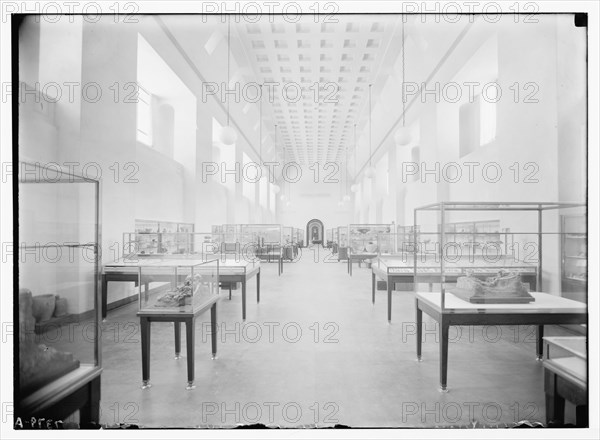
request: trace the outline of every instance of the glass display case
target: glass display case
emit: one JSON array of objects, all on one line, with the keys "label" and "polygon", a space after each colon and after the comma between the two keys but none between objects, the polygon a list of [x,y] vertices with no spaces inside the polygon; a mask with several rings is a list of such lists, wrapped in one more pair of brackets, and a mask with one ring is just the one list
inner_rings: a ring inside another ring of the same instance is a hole
[{"label": "glass display case", "polygon": [[[398,239],[397,247],[399,252],[414,252],[414,244],[420,242],[420,225],[415,226],[397,226],[397,241]],[[415,230],[416,232],[416,238],[415,235]]]},{"label": "glass display case", "polygon": [[[414,226],[420,225],[420,237],[430,236],[432,247],[438,251],[424,259],[415,249],[412,260],[417,324],[417,359],[421,360],[423,311],[437,322],[439,335],[440,385],[442,391],[447,391],[449,327],[461,325],[491,326],[496,325],[531,325],[536,327],[536,353],[538,361],[543,358],[543,345],[544,325],[577,325],[588,323],[587,304],[561,297],[561,263],[560,252],[563,233],[560,229],[562,216],[585,211],[585,203],[535,202],[442,202],[417,208],[414,212]],[[503,248],[493,244],[483,247],[478,251],[447,240],[448,224],[489,220],[490,216],[509,231],[513,242],[506,254]],[[526,281],[524,276],[535,268],[536,282]],[[388,317],[392,308],[388,305]]]},{"label": "glass display case", "polygon": [[562,262],[561,266],[562,280],[561,284],[562,296],[582,302],[586,302],[587,284],[587,219],[585,215],[563,215],[561,218],[561,235],[562,239],[561,246],[561,258]]},{"label": "glass display case", "polygon": [[333,244],[333,229],[326,229],[325,231],[325,235],[324,246],[327,248],[331,248]]},{"label": "glass display case", "polygon": [[510,228],[501,228],[500,220],[484,220],[482,221],[468,221],[452,223],[447,223],[445,232],[448,242],[456,243],[461,248],[453,247],[455,252],[464,253],[480,254],[486,248],[492,246],[497,248],[499,254],[507,255],[514,244],[510,232]]},{"label": "glass display case", "polygon": [[399,247],[400,239],[397,233],[381,233],[377,235],[377,250],[378,256],[391,255],[395,255],[400,253]]},{"label": "glass display case", "polygon": [[348,247],[348,227],[346,226],[340,226],[337,228],[338,242],[339,246],[342,247]]},{"label": "glass display case", "polygon": [[194,254],[210,255],[219,253],[222,246],[221,241],[215,239],[214,235],[210,232],[193,232],[190,239],[191,243],[190,249],[190,253],[196,255]]},{"label": "glass display case", "polygon": [[213,236],[213,241],[221,243],[223,240],[223,225],[212,225],[211,230],[211,232]]},{"label": "glass display case", "polygon": [[[504,273],[521,274],[520,279],[535,272],[537,280],[528,282],[530,289],[542,292],[549,290],[556,295],[560,290],[560,261],[559,254],[561,245],[569,234],[560,230],[560,220],[566,213],[584,209],[581,204],[559,203],[455,203],[447,202],[428,206],[415,210],[415,223],[420,222],[420,236],[422,241],[426,237],[430,237],[429,248],[436,251],[425,258],[413,255],[415,277],[427,272],[435,273],[440,276],[441,298],[445,298],[446,282],[453,273],[465,275],[470,271],[475,277],[479,274],[500,276]],[[495,220],[463,220],[464,218],[489,215],[494,214]],[[473,246],[473,241],[477,241],[477,246]],[[418,247],[422,247],[424,243],[418,243]],[[507,247],[505,239],[510,243]],[[466,242],[464,236],[468,237]]]},{"label": "glass display case", "polygon": [[556,427],[562,427],[566,420],[566,401],[570,402],[575,408],[575,427],[588,427],[589,419],[588,374],[588,345],[586,337],[559,336],[543,337],[545,346],[545,356],[543,364],[545,372],[544,385],[546,408],[546,421],[550,426],[551,422]]},{"label": "glass display case", "polygon": [[187,232],[171,232],[164,233],[160,232],[156,233],[136,232],[132,233],[123,233],[123,251],[125,256],[131,255],[144,256],[176,255],[194,253],[194,248],[193,233]]},{"label": "glass display case", "polygon": [[339,244],[338,242],[338,261],[348,260],[348,226],[338,226],[337,230]]},{"label": "glass display case", "polygon": [[139,312],[179,313],[193,313],[202,308],[213,299],[218,296],[219,261],[216,259],[204,262],[194,262],[183,260],[173,260],[157,261],[153,264],[142,265],[138,266],[139,276]]},{"label": "glass display case", "polygon": [[282,243],[285,245],[291,245],[293,242],[293,228],[291,227],[283,226],[282,229]]},{"label": "glass display case", "polygon": [[298,228],[293,228],[294,232],[294,243],[298,245],[299,247],[303,247],[304,243],[304,234],[302,229]]},{"label": "glass display case", "polygon": [[377,238],[378,234],[390,234],[392,229],[392,224],[349,224],[349,247],[352,254],[369,253],[377,253],[378,249]]},{"label": "glass display case", "polygon": [[144,220],[136,220],[135,232],[127,232],[123,234],[123,253],[125,256],[130,255],[138,255],[143,256],[152,255],[181,254],[192,253],[192,242],[190,233],[194,232],[194,225],[190,223],[184,223],[164,222]]},{"label": "glass display case", "polygon": [[240,227],[240,241],[243,245],[248,244],[255,244],[259,247],[265,247],[271,245],[281,245],[282,239],[282,227],[278,224],[242,224]]},{"label": "glass display case", "polygon": [[544,340],[546,346],[544,362],[545,367],[552,366],[555,371],[559,371],[560,373],[581,385],[584,390],[587,386],[587,337],[573,336],[568,337],[562,336],[555,336],[553,337],[545,337]]},{"label": "glass display case", "polygon": [[241,224],[226,224],[222,226],[222,241],[225,243],[240,243]]},{"label": "glass display case", "polygon": [[[100,361],[101,341],[96,330],[99,326],[99,246],[100,240],[99,209],[100,185],[98,181],[68,173],[57,166],[45,167],[39,164],[19,163],[18,176],[19,206],[18,214],[19,234],[19,258],[14,259],[18,269],[18,287],[14,294],[15,306],[18,310],[18,337],[15,344],[15,416],[33,416],[40,415],[62,420],[83,407],[69,400],[74,393],[80,394],[79,402],[88,410],[79,411],[80,424],[98,420],[98,396],[93,395],[99,389],[101,369]],[[82,333],[81,328],[90,330]]]}]

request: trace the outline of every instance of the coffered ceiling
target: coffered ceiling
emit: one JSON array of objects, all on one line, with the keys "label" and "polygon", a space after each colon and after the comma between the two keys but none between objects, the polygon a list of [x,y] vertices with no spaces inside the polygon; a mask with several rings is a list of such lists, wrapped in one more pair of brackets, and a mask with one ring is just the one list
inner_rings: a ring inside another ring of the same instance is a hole
[{"label": "coffered ceiling", "polygon": [[266,17],[256,23],[241,23],[232,25],[242,43],[247,61],[259,83],[272,84],[263,88],[263,105],[271,107],[272,123],[277,125],[278,142],[289,160],[306,164],[340,160],[345,147],[353,141],[353,128],[367,105],[369,84],[373,83],[386,59],[395,58],[401,45],[391,44],[399,23],[399,16],[383,15],[344,15],[335,17],[336,23],[325,23],[326,17],[305,16],[295,23],[286,22],[281,16]]},{"label": "coffered ceiling", "polygon": [[[242,99],[229,103],[232,123],[256,154],[261,150],[265,160],[272,160],[275,154],[306,165],[331,161],[343,162],[346,148],[357,158],[357,172],[371,155],[368,139],[369,114],[368,109],[369,87],[372,83],[372,154],[376,154],[379,147],[394,131],[402,112],[401,96],[402,70],[402,14],[348,14],[331,16],[302,15],[292,21],[281,15],[267,15],[253,19],[232,15],[197,16],[177,15],[154,17],[203,83],[210,82],[221,85],[227,76],[228,52],[231,56],[229,88],[263,84],[262,140],[260,134],[259,103],[242,95]],[[459,57],[454,49],[470,23],[466,20],[455,23],[443,22],[431,16],[404,16],[406,80],[420,84],[442,74],[448,79],[464,64],[469,55]],[[419,96],[412,96],[407,102],[406,124],[418,117]],[[224,113],[227,109],[223,96],[212,95]],[[354,123],[358,132],[357,151],[354,155]],[[228,27],[231,31],[230,51],[227,44]]]}]

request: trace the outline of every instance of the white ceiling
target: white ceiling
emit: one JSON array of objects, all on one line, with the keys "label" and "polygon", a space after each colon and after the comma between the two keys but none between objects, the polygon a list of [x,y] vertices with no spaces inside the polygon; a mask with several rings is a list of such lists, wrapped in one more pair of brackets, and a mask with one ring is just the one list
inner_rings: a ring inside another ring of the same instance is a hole
[{"label": "white ceiling", "polygon": [[[402,112],[401,95],[401,44],[402,16],[397,14],[348,14],[329,17],[337,23],[324,23],[326,16],[303,15],[295,22],[285,21],[282,16],[261,16],[257,22],[237,16],[210,16],[178,15],[162,16],[159,21],[172,36],[172,40],[198,73],[202,82],[223,83],[227,74],[227,18],[231,19],[231,71],[230,88],[235,81],[241,84],[272,82],[278,83],[272,102],[266,96],[263,100],[263,141],[260,145],[258,103],[234,102],[230,105],[231,119],[255,152],[262,148],[271,161],[277,124],[277,151],[280,157],[285,150],[286,159],[309,165],[315,162],[344,161],[346,146],[353,154],[354,146],[353,130],[356,123],[358,136],[358,167],[367,162],[371,150],[368,146],[368,89],[372,83],[372,151],[374,155],[397,125]],[[407,16],[405,25],[406,81],[424,81],[440,69],[441,65],[453,75],[465,64],[465,58],[457,57],[455,51],[449,59],[448,52],[459,36],[468,26],[468,22],[448,23],[426,16]],[[418,119],[419,96],[407,103],[406,124]],[[283,86],[291,83],[288,99],[284,97]],[[298,86],[302,89],[303,97],[294,103]],[[315,99],[315,82],[320,86],[319,99]],[[216,98],[225,112],[226,106],[217,94]],[[326,102],[329,95],[336,102]]]},{"label": "white ceiling", "polygon": [[399,16],[385,16],[345,15],[335,17],[337,23],[323,23],[323,17],[304,16],[296,23],[287,22],[280,16],[254,23],[232,23],[257,82],[262,83],[276,83],[272,89],[264,88],[264,105],[272,106],[272,125],[277,124],[279,145],[285,149],[287,159],[306,164],[339,160],[346,145],[353,142],[353,127],[358,120],[368,98],[368,88],[377,76],[383,63],[391,58],[390,43],[399,22]]}]

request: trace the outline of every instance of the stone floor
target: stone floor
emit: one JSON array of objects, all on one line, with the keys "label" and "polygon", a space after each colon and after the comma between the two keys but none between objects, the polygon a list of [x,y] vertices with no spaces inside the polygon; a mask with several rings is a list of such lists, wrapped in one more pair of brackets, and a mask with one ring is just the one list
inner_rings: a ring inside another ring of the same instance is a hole
[{"label": "stone floor", "polygon": [[[355,268],[353,277],[348,276],[346,263],[330,262],[315,263],[305,249],[305,256],[297,263],[286,263],[284,275],[278,277],[276,264],[262,264],[261,303],[256,305],[254,278],[248,288],[247,321],[241,322],[241,290],[234,291],[231,302],[225,290],[218,305],[218,357],[211,360],[209,313],[202,315],[196,323],[196,389],[187,392],[185,348],[181,359],[174,360],[173,328],[171,323],[152,323],[151,358],[151,388],[142,391],[140,335],[135,303],[110,312],[103,326],[101,422],[105,424],[129,423],[147,427],[226,427],[257,423],[285,427],[346,425],[354,427],[425,427],[478,426],[505,427],[521,420],[544,421],[543,365],[535,360],[535,333],[532,327],[462,327],[452,329],[449,353],[448,393],[439,392],[438,345],[434,322],[428,318],[423,349],[423,362],[416,362],[413,292],[394,292],[392,324],[388,324],[386,316],[386,291],[378,291],[375,306],[371,302],[371,271],[365,268]],[[550,327],[545,332],[551,335],[562,330]]]}]

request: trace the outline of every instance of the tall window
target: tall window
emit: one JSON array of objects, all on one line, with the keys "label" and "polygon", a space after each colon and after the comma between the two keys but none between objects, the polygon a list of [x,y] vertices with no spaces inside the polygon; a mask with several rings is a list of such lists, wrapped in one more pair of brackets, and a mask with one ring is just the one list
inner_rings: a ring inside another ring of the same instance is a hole
[{"label": "tall window", "polygon": [[472,103],[466,103],[461,106],[459,112],[459,144],[461,157],[471,153],[481,146],[485,145],[495,140],[496,134],[497,117],[496,112],[497,89],[493,87],[489,87],[486,92],[485,96],[477,95]]},{"label": "tall window", "polygon": [[152,109],[151,105],[152,99],[152,95],[141,86],[139,86],[138,89],[137,116],[137,140],[142,143],[148,146],[153,146],[152,129]]}]

